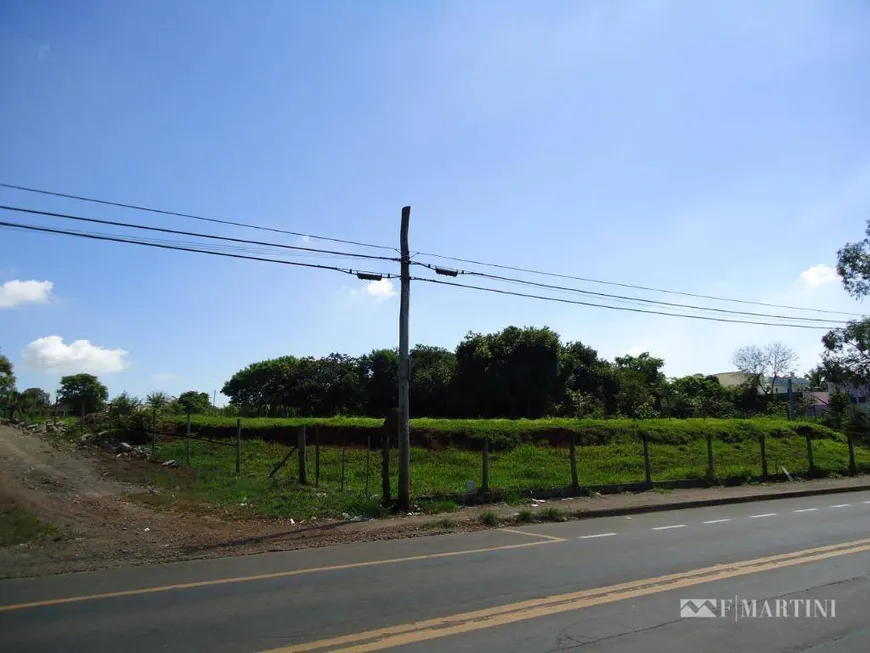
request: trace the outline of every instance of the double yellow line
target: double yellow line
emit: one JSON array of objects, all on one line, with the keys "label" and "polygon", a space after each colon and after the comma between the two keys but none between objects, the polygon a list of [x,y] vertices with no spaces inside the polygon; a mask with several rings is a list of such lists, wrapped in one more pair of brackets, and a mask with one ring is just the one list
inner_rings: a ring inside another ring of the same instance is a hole
[{"label": "double yellow line", "polygon": [[870,551],[870,538],[734,563],[718,565],[636,581],[523,601],[495,607],[305,643],[272,649],[263,653],[305,653],[327,651],[362,653],[422,642],[452,635],[471,632],[593,606],[751,574],[820,561],[839,556]]}]

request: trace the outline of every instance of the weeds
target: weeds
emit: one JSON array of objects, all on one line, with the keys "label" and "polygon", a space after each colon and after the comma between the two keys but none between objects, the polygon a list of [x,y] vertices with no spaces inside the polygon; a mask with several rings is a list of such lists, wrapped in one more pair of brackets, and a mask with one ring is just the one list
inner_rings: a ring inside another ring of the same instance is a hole
[{"label": "weeds", "polygon": [[523,509],[518,512],[516,516],[516,521],[519,523],[529,523],[533,522],[535,518],[534,514],[531,510],[527,509]]},{"label": "weeds", "polygon": [[418,506],[421,512],[428,514],[433,514],[458,511],[459,507],[455,501],[449,500],[429,500],[425,501],[419,502]]},{"label": "weeds", "polygon": [[[306,519],[314,516],[341,517],[343,513],[372,517],[386,514],[379,501],[380,474],[373,454],[369,456],[369,493],[366,497],[366,449],[348,447],[345,452],[344,492],[341,487],[342,452],[340,447],[320,446],[319,487],[312,487],[315,479],[313,447],[309,447],[308,486],[298,484],[295,458],[270,479],[268,473],[288,452],[287,445],[250,439],[242,441],[241,475],[235,475],[235,448],[192,441],[191,468],[168,469],[148,464],[144,483],[156,486],[163,493],[152,495],[150,501],[165,507],[190,509],[197,504],[226,518],[258,516]],[[571,480],[568,450],[564,448],[522,444],[510,450],[495,450],[490,452],[490,486],[512,505],[527,503],[530,492],[569,487]],[[412,446],[413,493],[418,497],[465,493],[468,479],[480,479],[481,453],[453,448],[437,451]],[[640,483],[645,478],[641,443],[634,441],[582,447],[578,454],[578,474],[582,486]],[[650,447],[653,482],[705,478],[707,470],[706,440],[674,445],[653,442]],[[746,442],[739,448],[717,439],[713,444],[717,480],[760,478],[761,460],[757,442]],[[805,439],[801,437],[767,438],[768,467],[774,474],[784,465],[792,474],[805,475],[808,469]],[[814,441],[815,463],[821,475],[844,474],[848,471],[848,446],[835,438]],[[156,461],[185,461],[185,440],[158,443]],[[453,512],[459,508],[454,501],[420,501],[420,510],[427,513]],[[855,446],[856,459],[861,469],[870,469],[870,448]],[[398,469],[398,453],[392,450],[390,469]],[[392,496],[398,496],[395,474],[392,479]]]},{"label": "weeds", "polygon": [[567,521],[567,516],[561,509],[554,507],[549,507],[539,513],[539,518],[543,521],[547,521],[558,522]]},{"label": "weeds", "polygon": [[52,527],[21,507],[4,502],[0,504],[0,547],[6,547],[20,544],[56,534],[56,530]]},{"label": "weeds", "polygon": [[483,513],[480,517],[480,522],[485,526],[489,527],[493,527],[498,526],[499,522],[498,515],[493,511],[488,511]]}]

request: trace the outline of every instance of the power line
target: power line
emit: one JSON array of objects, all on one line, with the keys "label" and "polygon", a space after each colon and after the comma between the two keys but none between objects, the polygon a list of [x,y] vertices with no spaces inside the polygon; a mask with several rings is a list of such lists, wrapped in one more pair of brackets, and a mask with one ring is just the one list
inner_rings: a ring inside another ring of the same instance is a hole
[{"label": "power line", "polygon": [[45,211],[5,205],[0,205],[0,209],[4,210],[92,223],[106,225],[137,229],[210,239],[301,251],[337,255],[347,257],[398,262],[398,258],[394,257],[380,256],[323,249],[252,240],[165,228],[85,217],[68,214]]},{"label": "power line", "polygon": [[76,195],[0,182],[0,187],[21,191],[94,203],[165,215],[185,218],[225,225],[248,228],[300,237],[340,243],[350,245],[393,251],[396,248],[351,240],[335,238],[252,224],[218,219],[214,218],[130,204]]},{"label": "power line", "polygon": [[544,271],[521,267],[487,262],[444,255],[433,253],[417,252],[416,255],[469,264],[545,276],[567,279],[590,283],[622,287],[632,289],[678,295],[724,302],[728,302],[793,310],[861,317],[864,316],[859,313],[785,305],[780,304],[701,294],[604,280]]},{"label": "power line", "polygon": [[522,297],[578,305],[614,310],[658,315],[719,322],[808,329],[828,329],[829,327],[801,324],[740,320],[707,316],[675,313],[653,310],[610,305],[532,294],[447,281],[420,277],[411,277],[411,280],[435,284],[451,286],[506,295]]},{"label": "power line", "polygon": [[397,275],[390,273],[374,273],[361,270],[293,261],[245,255],[150,241],[144,239],[126,238],[104,234],[58,229],[0,221],[0,227],[72,236],[96,240],[139,245],[163,249],[198,253],[233,258],[288,265],[292,266],[328,270],[340,272],[351,275],[366,274],[383,278],[396,278]]},{"label": "power line", "polygon": [[[422,256],[486,267],[590,283],[717,301],[760,306],[798,311],[856,317],[864,317],[859,313],[788,305],[703,294],[578,276],[495,263],[434,253],[417,251],[413,256]],[[196,215],[94,198],[0,182],[0,187],[21,191],[143,211],[227,225],[285,234],[364,247],[395,251],[393,247],[344,239],[327,237],[252,224],[225,220]],[[718,309],[698,307],[698,310],[716,311]],[[652,300],[633,298],[637,301],[650,303]],[[426,265],[422,262],[411,261],[415,264]],[[792,319],[807,319],[796,316]],[[614,301],[619,296],[613,296]]]},{"label": "power line", "polygon": [[[701,306],[671,302],[667,302],[623,295],[617,295],[543,283],[474,271],[456,270],[455,272],[462,275],[478,276],[484,278],[542,288],[607,298],[609,299],[648,304],[661,305],[670,307],[714,312],[719,313],[778,319],[792,320],[843,325],[844,320],[836,320],[743,311]],[[437,267],[424,263],[416,263],[433,270]]]}]

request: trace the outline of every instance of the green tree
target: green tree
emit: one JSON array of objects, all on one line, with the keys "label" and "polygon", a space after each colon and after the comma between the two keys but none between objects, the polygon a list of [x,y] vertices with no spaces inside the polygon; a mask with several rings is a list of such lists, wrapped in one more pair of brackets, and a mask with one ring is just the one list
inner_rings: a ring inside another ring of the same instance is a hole
[{"label": "green tree", "polygon": [[126,416],[134,414],[142,407],[142,399],[129,395],[125,390],[111,401],[112,409],[112,414],[120,416]]},{"label": "green tree", "polygon": [[628,369],[621,373],[619,381],[619,389],[615,398],[617,408],[620,414],[633,419],[639,419],[656,416],[653,405],[654,396],[644,374],[637,370]]},{"label": "green tree", "polygon": [[209,397],[207,393],[190,390],[184,392],[179,395],[176,401],[184,413],[198,414],[207,413],[211,407]]},{"label": "green tree", "polygon": [[649,388],[653,388],[659,385],[664,377],[660,369],[665,365],[663,359],[651,356],[647,351],[636,356],[630,355],[615,358],[616,368],[621,371],[626,370],[630,370],[638,373],[643,381]]},{"label": "green tree", "polygon": [[360,359],[359,364],[362,376],[364,380],[365,410],[367,415],[382,417],[386,417],[392,408],[397,406],[398,386],[398,351],[391,349],[380,349],[371,352]]},{"label": "green tree", "polygon": [[579,342],[570,342],[563,346],[560,357],[560,388],[566,394],[560,403],[567,407],[567,415],[591,415],[605,412],[609,414],[615,410],[614,398],[618,388],[617,376],[611,363],[600,358],[594,349]]},{"label": "green tree", "polygon": [[870,295],[870,219],[868,219],[863,240],[847,244],[837,252],[837,271],[841,279],[843,287],[852,297],[859,299]]},{"label": "green tree", "polygon": [[170,396],[166,393],[162,391],[155,391],[146,395],[145,404],[156,413],[162,413],[169,404],[171,400]]},{"label": "green tree", "polygon": [[13,366],[10,360],[4,355],[0,354],[0,403],[5,404],[10,401],[15,391],[16,378],[13,372]]},{"label": "green tree", "polygon": [[560,362],[561,346],[558,335],[548,328],[525,328],[509,327],[500,332],[486,335],[469,333],[457,348],[456,394],[460,414],[470,417],[485,417],[536,418],[549,414],[565,393],[560,381]]},{"label": "green tree", "polygon": [[457,363],[455,354],[449,350],[438,347],[417,344],[410,352],[410,403],[412,417],[450,417],[456,412],[453,394]]},{"label": "green tree", "polygon": [[810,370],[807,374],[806,377],[809,383],[809,390],[816,391],[824,391],[827,387],[827,372],[823,365],[818,365]]},{"label": "green tree", "polygon": [[865,385],[870,383],[870,319],[848,322],[845,327],[828,332],[822,339],[824,348],[823,357],[824,365],[834,383],[851,383]]},{"label": "green tree", "polygon": [[75,414],[96,412],[102,408],[108,397],[108,390],[95,375],[83,374],[65,376],[61,378],[58,394],[59,401],[67,403]]},{"label": "green tree", "polygon": [[19,394],[18,399],[20,408],[28,413],[45,411],[50,405],[50,394],[41,388],[32,387],[25,390]]},{"label": "green tree", "polygon": [[[850,321],[845,327],[829,331],[823,338],[823,365],[830,381],[838,386],[844,383],[863,385],[870,383],[870,317],[859,320]],[[837,252],[837,271],[847,292],[855,299],[863,299],[870,294],[870,220],[868,220],[864,240],[847,244]]]}]

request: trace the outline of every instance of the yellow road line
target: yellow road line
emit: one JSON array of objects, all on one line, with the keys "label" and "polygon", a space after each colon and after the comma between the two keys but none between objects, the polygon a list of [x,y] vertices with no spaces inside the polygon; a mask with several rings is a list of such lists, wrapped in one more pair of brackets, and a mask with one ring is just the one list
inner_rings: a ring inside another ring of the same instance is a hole
[{"label": "yellow road line", "polygon": [[530,542],[481,548],[419,555],[396,558],[300,569],[246,576],[175,584],[53,599],[48,599],[16,604],[0,605],[0,613],[17,610],[65,604],[92,600],[117,598],[178,590],[192,589],[219,585],[275,579],[324,572],[377,566],[485,553],[522,548],[554,543],[554,540],[547,539]]},{"label": "yellow road line", "polygon": [[810,549],[729,564],[722,564],[674,574],[535,599],[474,611],[295,645],[272,649],[263,653],[306,653],[316,651],[338,651],[357,653],[365,653],[503,625],[598,605],[725,579],[819,561],[838,556],[870,551],[870,538],[851,542]]},{"label": "yellow road line", "polygon": [[541,538],[558,542],[563,542],[567,540],[564,538],[549,535],[513,529],[507,528],[501,528],[500,531],[534,537]]}]

